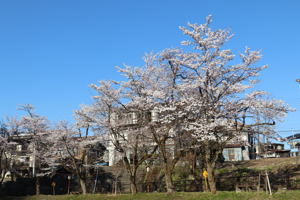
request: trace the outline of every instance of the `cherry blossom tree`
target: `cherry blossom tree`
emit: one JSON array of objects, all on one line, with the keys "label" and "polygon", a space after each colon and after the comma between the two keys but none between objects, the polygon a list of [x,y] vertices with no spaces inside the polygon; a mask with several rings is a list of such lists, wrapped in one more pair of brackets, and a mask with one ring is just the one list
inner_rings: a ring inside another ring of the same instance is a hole
[{"label": "cherry blossom tree", "polygon": [[21,133],[31,135],[32,137],[30,144],[28,148],[32,155],[32,176],[37,179],[36,180],[36,194],[38,195],[40,192],[40,187],[39,178],[37,175],[36,170],[39,169],[37,165],[37,160],[38,160],[40,164],[44,162],[45,162],[44,157],[45,144],[44,135],[47,134],[48,125],[49,123],[46,117],[37,114],[36,115],[34,106],[30,104],[25,104],[19,106],[18,110],[25,112],[26,114],[22,116],[22,118],[18,121],[16,121],[16,125],[13,127],[18,127],[19,124]]},{"label": "cherry blossom tree", "polygon": [[7,117],[6,120],[5,124],[6,124],[9,136],[15,135],[19,135],[21,132],[21,121],[16,117]]},{"label": "cherry blossom tree", "polygon": [[0,185],[3,183],[6,173],[10,171],[11,175],[13,175],[12,168],[11,168],[13,161],[12,156],[11,156],[14,152],[16,143],[13,142],[9,140],[10,135],[18,135],[20,123],[17,119],[12,117],[13,118],[7,118],[6,122],[2,121],[0,121]]},{"label": "cherry blossom tree", "polygon": [[8,132],[5,126],[4,127],[4,123],[1,123],[0,126],[0,188],[2,184],[6,174],[10,169],[11,156],[10,155],[12,151],[12,147],[13,143],[8,141]]},{"label": "cherry blossom tree", "polygon": [[145,66],[141,68],[125,66],[126,67],[118,69],[127,80],[120,83],[122,88],[126,94],[127,98],[132,100],[125,103],[146,113],[151,113],[151,119],[145,124],[143,126],[148,128],[147,136],[151,138],[152,142],[158,146],[158,150],[163,166],[165,177],[167,192],[173,192],[174,188],[172,176],[175,165],[187,150],[187,137],[183,137],[189,134],[183,130],[181,125],[180,106],[178,90],[176,88],[178,84],[176,81],[178,73],[170,61],[169,54],[173,54],[178,51],[166,50],[158,55],[151,54],[144,56]]},{"label": "cherry blossom tree", "polygon": [[80,110],[76,111],[76,114],[81,121],[88,123],[92,126],[95,133],[108,133],[110,142],[108,145],[112,152],[116,151],[114,161],[118,162],[117,156],[119,155],[130,177],[131,191],[133,194],[138,192],[136,179],[138,169],[144,162],[146,160],[151,157],[157,148],[157,145],[149,145],[149,135],[147,136],[149,132],[148,127],[144,125],[149,122],[149,112],[146,112],[144,107],[142,111],[138,107],[134,107],[132,101],[130,105],[122,103],[126,95],[121,93],[122,89],[120,83],[106,81],[102,81],[100,87],[94,84],[90,86],[97,91],[97,96],[94,96],[95,102],[90,106],[82,106]]},{"label": "cherry blossom tree", "polygon": [[[183,47],[164,50],[156,54],[149,54],[144,57],[145,64],[141,67],[135,67],[125,66],[118,70],[126,79],[120,82],[112,81],[100,81],[100,86],[92,85],[99,95],[94,96],[95,102],[89,109],[89,119],[109,133],[117,145],[121,143],[119,139],[128,137],[129,133],[124,136],[116,129],[125,126],[116,126],[112,120],[115,113],[119,116],[125,113],[138,113],[137,119],[143,119],[143,114],[151,115],[148,120],[144,120],[138,128],[144,128],[145,138],[150,136],[153,143],[157,144],[159,152],[164,164],[166,185],[168,193],[173,191],[172,174],[174,167],[182,154],[189,148],[200,148],[203,155],[204,165],[207,169],[209,186],[212,193],[216,192],[216,182],[214,176],[214,171],[218,157],[222,152],[226,143],[233,139],[237,139],[250,128],[259,126],[268,127],[272,126],[275,120],[280,120],[292,109],[282,101],[270,98],[266,92],[253,90],[260,72],[268,67],[257,65],[261,57],[260,51],[253,51],[247,48],[236,56],[230,49],[226,49],[225,45],[232,37],[231,31],[220,29],[214,30],[210,28],[212,17],[208,16],[204,24],[190,24],[186,27],[179,27],[188,38],[181,43]],[[129,148],[129,144],[125,141],[122,148]],[[168,149],[169,145],[174,147]],[[258,116],[260,120],[256,121]]]},{"label": "cherry blossom tree", "polygon": [[67,169],[73,172],[77,177],[79,181],[83,195],[87,193],[87,186],[88,168],[92,166],[94,160],[90,160],[88,154],[90,149],[92,149],[94,145],[96,145],[99,140],[91,136],[87,137],[80,134],[79,133],[75,126],[72,125],[65,121],[59,121],[52,130],[50,130],[46,138],[47,144],[47,152],[45,152],[46,162],[51,166],[55,166],[62,165]]},{"label": "cherry blossom tree", "polygon": [[37,136],[39,134],[45,133],[48,127],[48,121],[46,117],[42,116],[39,115],[35,113],[35,109],[33,105],[29,104],[26,104],[18,106],[20,107],[17,109],[26,113],[26,115],[22,116],[20,122],[22,129],[22,131],[23,133],[32,134],[35,136]]},{"label": "cherry blossom tree", "polygon": [[[181,97],[179,101],[183,104],[181,111],[184,117],[184,122],[185,130],[191,133],[197,141],[200,141],[205,153],[205,163],[208,173],[209,186],[212,192],[216,192],[214,173],[215,164],[225,145],[229,141],[240,136],[246,129],[256,126],[260,126],[273,125],[274,120],[280,120],[291,109],[281,101],[272,99],[266,97],[266,92],[262,91],[255,91],[253,88],[257,82],[256,78],[262,70],[268,66],[257,66],[257,62],[261,58],[260,51],[252,51],[247,47],[244,52],[239,54],[240,59],[234,59],[235,57],[231,50],[223,48],[224,44],[232,38],[231,33],[227,30],[212,30],[209,26],[212,20],[211,16],[208,16],[205,24],[188,24],[188,28],[184,27],[180,27],[184,34],[188,36],[188,40],[182,42],[182,45],[187,46],[182,50],[177,49],[177,53],[170,56],[170,61],[172,65],[177,67],[180,73],[176,81],[180,83],[177,87]],[[258,115],[265,121],[258,123],[252,118]]]}]

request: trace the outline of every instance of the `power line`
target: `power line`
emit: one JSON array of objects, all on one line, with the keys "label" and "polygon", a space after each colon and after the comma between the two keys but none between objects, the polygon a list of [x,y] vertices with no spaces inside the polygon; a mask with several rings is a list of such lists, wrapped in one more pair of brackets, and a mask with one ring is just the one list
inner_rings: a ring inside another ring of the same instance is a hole
[{"label": "power line", "polygon": [[297,130],[291,129],[289,130],[280,130],[275,132],[300,132],[300,130]]}]

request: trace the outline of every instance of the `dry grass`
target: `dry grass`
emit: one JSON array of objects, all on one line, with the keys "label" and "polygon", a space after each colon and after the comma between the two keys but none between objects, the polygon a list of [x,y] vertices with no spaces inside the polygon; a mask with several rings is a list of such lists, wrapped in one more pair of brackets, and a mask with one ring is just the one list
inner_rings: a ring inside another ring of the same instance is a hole
[{"label": "dry grass", "polygon": [[222,164],[221,168],[231,169],[246,168],[258,170],[277,170],[281,168],[283,168],[287,166],[295,166],[300,165],[300,157],[289,157],[287,158],[270,158],[254,160],[245,161],[231,162],[226,162],[223,164]]}]

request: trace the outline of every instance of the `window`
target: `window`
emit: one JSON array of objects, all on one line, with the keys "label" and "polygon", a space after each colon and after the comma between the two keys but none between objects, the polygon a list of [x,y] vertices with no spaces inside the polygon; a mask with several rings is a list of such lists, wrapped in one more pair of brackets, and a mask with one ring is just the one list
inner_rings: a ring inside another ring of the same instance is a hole
[{"label": "window", "polygon": [[235,161],[235,153],[234,148],[229,148],[228,151],[228,155],[229,161]]}]

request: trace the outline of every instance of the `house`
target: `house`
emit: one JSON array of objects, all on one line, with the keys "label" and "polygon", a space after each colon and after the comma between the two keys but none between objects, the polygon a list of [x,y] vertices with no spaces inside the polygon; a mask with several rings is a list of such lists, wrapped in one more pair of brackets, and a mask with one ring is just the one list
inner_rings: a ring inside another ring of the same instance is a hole
[{"label": "house", "polygon": [[[254,153],[253,147],[252,140],[253,142],[252,134],[248,131],[244,131],[240,136],[233,139],[228,142],[223,151],[223,156],[226,161],[237,161],[248,160],[252,158],[251,153]],[[158,117],[157,113],[153,111],[150,113],[142,114],[134,112],[126,113],[117,113],[119,114],[113,113],[111,119],[112,125],[119,128],[119,130],[124,131],[124,133],[125,137],[129,137],[125,133],[130,128],[137,126],[141,117],[147,120],[156,121]],[[116,149],[114,145],[112,140],[110,140],[107,148],[108,152],[107,161],[110,166],[116,163],[121,160],[122,156]],[[168,146],[174,146],[174,144],[168,144]],[[150,146],[151,145],[151,141],[149,141]]]},{"label": "house", "polygon": [[236,161],[249,160],[251,159],[252,145],[251,146],[253,140],[251,132],[247,131],[243,131],[238,137],[231,139],[233,140],[228,141],[224,148],[222,153],[224,158],[224,161]]},{"label": "house", "polygon": [[291,152],[291,156],[299,156],[300,154],[299,155],[300,149],[300,134],[298,133],[296,134],[291,135],[287,137],[286,136],[286,141],[287,139],[289,146],[290,144]]},{"label": "house", "polygon": [[[132,131],[137,130],[139,130],[139,127],[144,123],[153,122],[157,121],[158,117],[158,113],[154,110],[150,112],[142,112],[134,111],[130,112],[123,110],[120,109],[116,112],[112,113],[111,118],[111,125],[121,134],[117,134],[124,138],[124,140],[130,140],[132,136]],[[113,139],[109,136],[107,148],[108,153],[106,157],[109,166],[111,166],[115,164],[121,160],[123,155],[123,154],[118,151],[115,146],[113,142]],[[144,145],[148,150],[155,146],[155,145],[151,139],[142,138],[139,144],[140,145]],[[126,152],[129,154],[127,156],[131,162],[133,159],[130,150]],[[122,139],[119,139],[118,142],[122,143]],[[175,145],[172,145],[172,149],[173,147]]]},{"label": "house", "polygon": [[223,154],[222,152],[225,161],[235,161],[250,160],[249,151],[249,147],[241,144],[227,144],[223,150]]},{"label": "house", "polygon": [[259,158],[273,158],[286,157],[290,157],[290,154],[291,150],[284,149],[284,144],[280,143],[261,143],[257,148],[257,154]]},{"label": "house", "polygon": [[[60,160],[60,156],[52,155],[52,157],[55,161],[55,163],[52,163],[49,167],[47,163],[42,164],[34,155],[33,151],[29,147],[33,140],[34,136],[33,134],[19,134],[15,135],[9,136],[9,141],[13,143],[13,149],[10,154],[11,162],[11,170],[10,174],[18,175],[20,177],[32,177],[35,172],[37,176],[43,176],[43,174],[47,174],[55,168],[61,165]],[[104,163],[102,158],[104,153],[107,149],[100,142],[96,142],[95,144],[87,146],[87,149],[78,146],[74,149],[76,153],[75,158],[80,160],[83,154],[87,150],[85,159],[95,163]],[[71,139],[78,142],[86,140],[91,140],[95,139],[95,136],[89,136],[85,137],[72,137]]]},{"label": "house", "polygon": [[33,138],[33,134],[22,134],[21,132],[21,134],[9,136],[9,141],[15,144],[10,154],[11,162],[12,169],[14,174],[17,174],[23,177],[27,177],[31,176],[32,167],[34,166],[34,160],[32,152],[28,148]]}]

